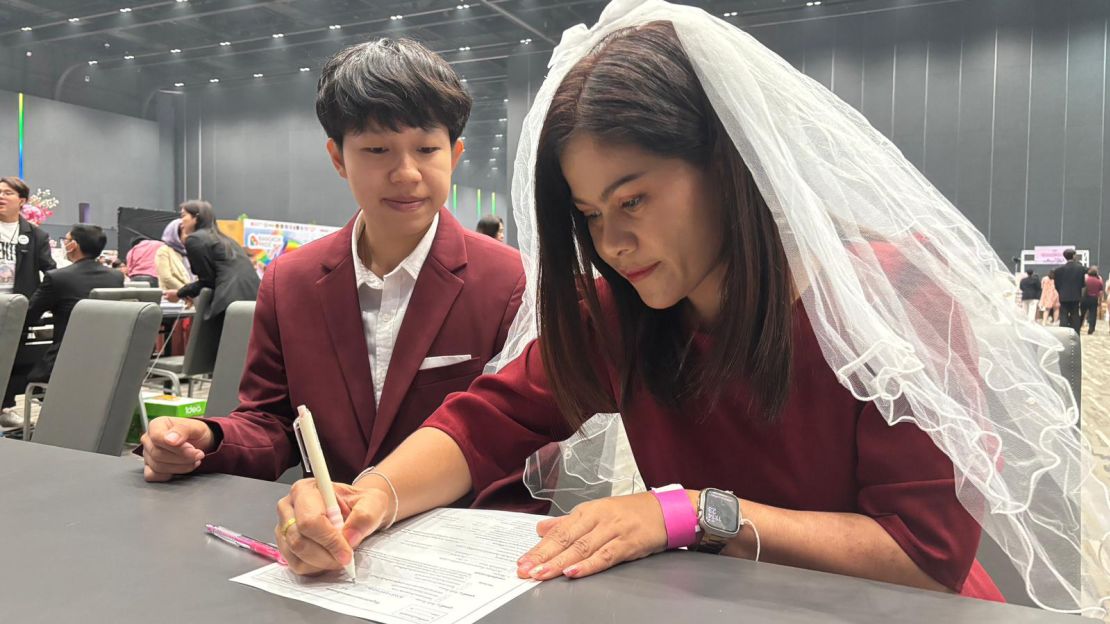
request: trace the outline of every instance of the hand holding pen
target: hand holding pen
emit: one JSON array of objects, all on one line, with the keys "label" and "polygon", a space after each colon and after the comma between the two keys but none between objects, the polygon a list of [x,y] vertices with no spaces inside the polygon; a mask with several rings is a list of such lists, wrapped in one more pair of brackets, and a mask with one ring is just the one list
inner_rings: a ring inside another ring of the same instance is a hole
[{"label": "hand holding pen", "polygon": [[[337,494],[345,499],[354,491],[350,486],[332,483],[310,412],[301,405],[294,427],[306,469],[314,474],[314,479],[304,479],[294,484],[290,495],[280,500],[278,504],[279,523],[275,530],[277,545],[288,562],[290,569],[299,574],[318,574],[329,570],[344,569],[351,580],[355,579],[354,553],[351,545],[343,535],[343,518]],[[297,498],[295,511],[292,498]]]}]

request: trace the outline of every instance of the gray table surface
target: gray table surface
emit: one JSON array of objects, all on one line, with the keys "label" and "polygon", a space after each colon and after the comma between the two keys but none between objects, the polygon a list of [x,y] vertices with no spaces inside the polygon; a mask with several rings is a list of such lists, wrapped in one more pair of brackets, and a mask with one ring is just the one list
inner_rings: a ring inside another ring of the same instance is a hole
[{"label": "gray table surface", "polygon": [[[355,619],[227,581],[267,562],[248,552],[232,548],[204,534],[204,523],[220,524],[261,539],[272,538],[276,503],[289,486],[226,475],[197,476],[164,484],[145,484],[138,458],[116,458],[0,438],[0,517],[5,533],[0,545],[0,622],[99,622],[127,623],[266,622],[359,622]],[[653,556],[587,579],[547,581],[483,619],[488,623],[634,622],[641,624],[744,622],[1080,622],[1074,617],[792,568],[694,553],[677,552]]]}]

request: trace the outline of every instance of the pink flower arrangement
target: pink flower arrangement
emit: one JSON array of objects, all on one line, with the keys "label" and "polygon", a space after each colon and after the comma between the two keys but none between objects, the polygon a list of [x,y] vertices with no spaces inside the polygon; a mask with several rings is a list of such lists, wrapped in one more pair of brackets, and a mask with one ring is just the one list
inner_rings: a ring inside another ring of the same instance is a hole
[{"label": "pink flower arrangement", "polygon": [[54,214],[54,210],[59,204],[58,200],[54,197],[49,189],[38,189],[35,193],[31,195],[27,203],[22,206],[21,215],[28,221],[36,225],[40,225]]}]

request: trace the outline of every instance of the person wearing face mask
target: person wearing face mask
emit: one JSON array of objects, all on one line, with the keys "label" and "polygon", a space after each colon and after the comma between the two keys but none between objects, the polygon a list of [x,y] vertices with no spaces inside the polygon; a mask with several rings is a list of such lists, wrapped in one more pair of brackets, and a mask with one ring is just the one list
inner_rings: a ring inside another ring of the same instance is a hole
[{"label": "person wearing face mask", "polygon": [[[66,257],[72,264],[46,273],[41,284],[31,297],[26,318],[28,324],[37,324],[45,312],[52,313],[53,335],[52,342],[45,355],[34,364],[26,374],[16,375],[14,370],[6,392],[5,405],[14,404],[15,395],[21,393],[28,383],[45,383],[49,381],[73,308],[80,300],[88,298],[90,291],[96,288],[123,288],[124,275],[119,271],[96,262],[108,240],[102,228],[95,225],[77,224],[66,234],[62,242]],[[22,424],[23,416],[10,409],[5,409],[0,418],[5,426],[17,426]]]}]

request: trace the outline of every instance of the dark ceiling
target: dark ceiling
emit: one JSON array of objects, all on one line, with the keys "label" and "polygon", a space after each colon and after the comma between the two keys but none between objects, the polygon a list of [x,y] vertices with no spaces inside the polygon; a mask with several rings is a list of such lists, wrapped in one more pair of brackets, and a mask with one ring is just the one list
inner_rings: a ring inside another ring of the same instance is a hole
[{"label": "dark ceiling", "polygon": [[[449,0],[141,0],[0,0],[0,89],[19,91],[139,116],[150,116],[149,97],[158,90],[240,81],[281,79],[302,71],[317,71],[325,59],[345,45],[384,35],[407,36],[421,41],[448,59],[465,78],[476,101],[476,115],[487,104],[503,110],[507,57],[527,51],[548,55],[565,27],[595,21],[606,3],[598,0],[470,0],[465,5]],[[805,0],[717,0],[692,3],[721,14],[735,11],[737,20],[770,14],[821,10],[854,0],[826,0],[825,7],[807,7]]]}]

